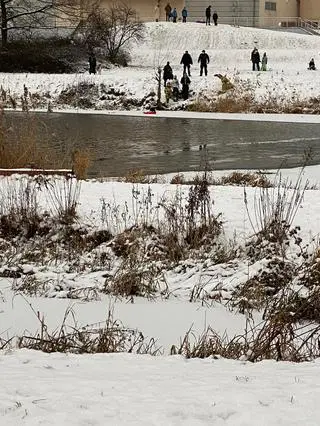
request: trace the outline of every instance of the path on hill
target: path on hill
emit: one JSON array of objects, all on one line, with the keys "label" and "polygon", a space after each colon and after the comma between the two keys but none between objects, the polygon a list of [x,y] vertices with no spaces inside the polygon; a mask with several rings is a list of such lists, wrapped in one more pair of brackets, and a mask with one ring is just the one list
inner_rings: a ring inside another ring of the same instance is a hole
[{"label": "path on hill", "polygon": [[[120,116],[92,114],[62,113],[37,113],[33,121],[39,140],[45,140],[56,149],[69,154],[75,149],[88,149],[93,160],[88,177],[111,176],[121,176],[134,169],[141,169],[150,174],[203,170],[207,161],[215,170],[234,169],[276,169],[280,167],[295,167],[301,165],[305,152],[311,150],[311,164],[320,164],[320,124],[310,123],[297,123],[210,119],[183,118]],[[7,112],[6,116],[9,125],[17,130],[25,118],[18,112]],[[199,148],[205,144],[205,150]]]}]

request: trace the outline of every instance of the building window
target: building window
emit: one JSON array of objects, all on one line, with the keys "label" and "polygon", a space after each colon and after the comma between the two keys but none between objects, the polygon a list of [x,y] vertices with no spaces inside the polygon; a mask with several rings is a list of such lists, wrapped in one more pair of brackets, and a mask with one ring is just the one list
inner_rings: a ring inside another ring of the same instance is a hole
[{"label": "building window", "polygon": [[265,4],[265,10],[276,11],[276,2],[272,2],[266,1]]}]

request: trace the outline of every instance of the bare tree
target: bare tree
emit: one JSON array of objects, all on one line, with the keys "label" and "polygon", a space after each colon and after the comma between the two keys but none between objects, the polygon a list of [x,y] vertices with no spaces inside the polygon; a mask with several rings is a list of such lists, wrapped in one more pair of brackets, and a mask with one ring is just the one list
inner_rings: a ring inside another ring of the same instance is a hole
[{"label": "bare tree", "polygon": [[98,8],[90,13],[84,25],[84,33],[85,41],[90,48],[101,46],[106,50],[106,55],[111,62],[117,62],[119,56],[124,50],[129,48],[132,44],[143,40],[145,31],[145,26],[140,20],[136,11],[124,3],[115,3],[105,10]]},{"label": "bare tree", "polygon": [[54,27],[56,19],[67,20],[70,26],[71,18],[80,14],[80,5],[78,0],[0,0],[0,11],[1,33],[2,47],[7,46],[9,32],[28,30],[40,27]]}]

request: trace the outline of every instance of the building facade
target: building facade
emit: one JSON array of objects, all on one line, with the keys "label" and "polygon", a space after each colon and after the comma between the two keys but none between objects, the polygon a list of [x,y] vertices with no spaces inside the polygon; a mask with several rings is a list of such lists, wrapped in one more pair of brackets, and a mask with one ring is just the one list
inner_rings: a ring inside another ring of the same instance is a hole
[{"label": "building facade", "polygon": [[[165,20],[165,7],[168,2],[172,7],[176,7],[178,13],[178,17],[181,17],[181,11],[184,6],[188,9],[188,21],[205,21],[205,9],[211,4],[212,14],[215,9],[219,16],[219,22],[222,23],[236,25],[259,26],[267,27],[282,24],[294,25],[299,18],[316,22],[320,21],[320,0],[170,0],[123,0],[129,5],[137,11],[140,19],[144,21]],[[100,7],[107,8],[116,0],[100,0]],[[84,4],[88,4],[88,1],[80,0]],[[159,9],[156,8],[159,4]]]}]

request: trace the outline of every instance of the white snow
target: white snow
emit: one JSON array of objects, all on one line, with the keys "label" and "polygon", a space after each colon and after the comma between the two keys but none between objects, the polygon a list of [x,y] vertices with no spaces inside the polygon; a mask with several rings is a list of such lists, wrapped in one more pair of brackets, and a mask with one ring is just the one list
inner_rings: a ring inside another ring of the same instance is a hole
[{"label": "white snow", "polygon": [[185,360],[179,357],[158,357],[123,355],[84,355],[46,354],[22,350],[18,352],[0,355],[1,376],[0,399],[0,422],[7,426],[28,425],[92,425],[181,426],[229,425],[254,426],[297,426],[303,425],[314,426],[319,425],[319,398],[320,394],[319,361],[295,365],[288,363],[264,362],[257,364],[226,360]]}]

